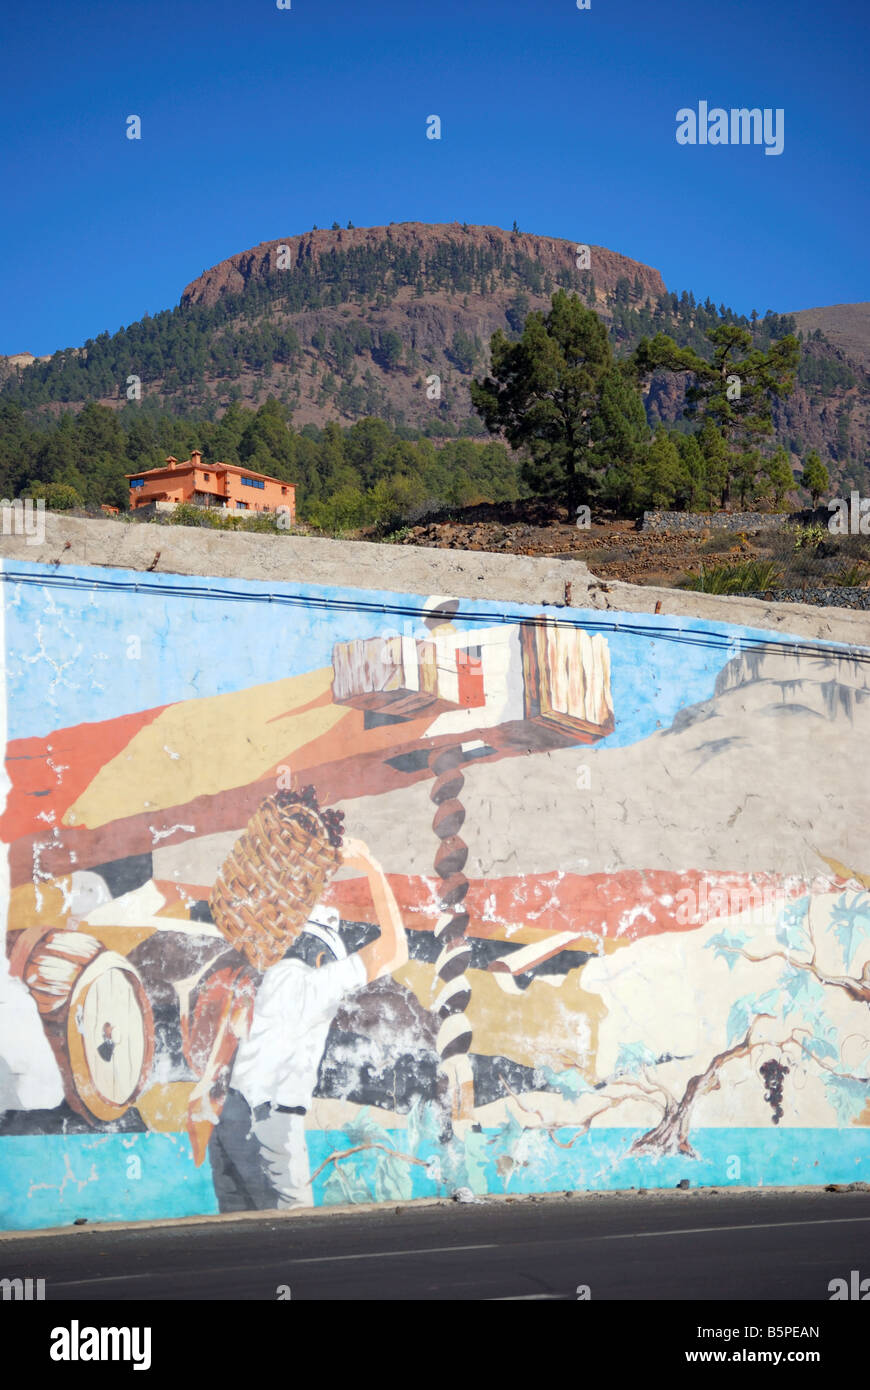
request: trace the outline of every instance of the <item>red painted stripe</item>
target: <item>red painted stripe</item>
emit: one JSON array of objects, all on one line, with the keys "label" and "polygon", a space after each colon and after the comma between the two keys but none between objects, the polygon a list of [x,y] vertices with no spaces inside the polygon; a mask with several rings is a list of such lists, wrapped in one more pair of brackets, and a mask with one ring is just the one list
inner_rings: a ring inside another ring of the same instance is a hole
[{"label": "red painted stripe", "polygon": [[[7,747],[6,768],[11,784],[4,813],[0,820],[0,838],[7,843],[40,831],[44,837],[48,823],[58,825],[66,812],[84,791],[102,767],[123,750],[138,731],[152,722],[167,706],[160,706],[98,723],[87,723],[56,731],[45,737],[11,740]],[[54,820],[46,821],[53,811]]]},{"label": "red painted stripe", "polygon": [[[661,933],[692,930],[735,909],[734,893],[757,894],[746,905],[762,908],[763,895],[776,898],[777,907],[809,890],[806,880],[767,873],[719,873],[696,871],[628,870],[613,874],[576,875],[557,872],[472,881],[464,905],[470,916],[469,931],[476,936],[509,941],[512,931],[520,927],[546,934],[568,931],[591,937],[630,940]],[[430,931],[439,917],[437,878],[388,875],[408,928]],[[339,908],[347,919],[371,920],[372,906],[365,878],[334,881],[325,893],[325,901]],[[686,899],[687,890],[695,895],[694,903]]]}]

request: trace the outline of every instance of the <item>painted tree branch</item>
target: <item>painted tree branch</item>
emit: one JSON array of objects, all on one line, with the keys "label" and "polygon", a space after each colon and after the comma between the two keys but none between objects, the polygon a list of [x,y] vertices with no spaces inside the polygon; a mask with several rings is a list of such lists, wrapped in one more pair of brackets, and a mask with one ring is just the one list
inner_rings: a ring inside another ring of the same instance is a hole
[{"label": "painted tree branch", "polygon": [[585,1117],[577,1127],[576,1132],[568,1142],[557,1139],[554,1131],[564,1126],[547,1125],[547,1128],[552,1142],[562,1149],[570,1149],[579,1138],[588,1133],[594,1119],[621,1104],[638,1098],[630,1095],[619,1096],[607,1098],[606,1103]]},{"label": "painted tree branch", "polygon": [[842,989],[856,1002],[870,1005],[870,961],[865,966],[860,980],[847,976],[830,976],[821,971],[815,963],[815,951],[811,960],[803,961],[788,955],[784,952],[772,952],[764,956],[753,956],[741,947],[729,946],[727,948],[752,963],[763,963],[767,961],[778,959],[795,968],[803,970],[813,975],[821,984]]},{"label": "painted tree branch", "polygon": [[798,1046],[813,1062],[817,1066],[821,1068],[840,1080],[853,1081],[865,1084],[870,1084],[870,1078],[858,1076],[851,1072],[845,1073],[836,1069],[814,1053],[796,1034],[802,1032],[812,1035],[808,1029],[794,1029],[791,1036],[780,1045],[782,1051],[792,1043]]},{"label": "painted tree branch", "polygon": [[[619,1077],[609,1080],[606,1084],[610,1086],[631,1086],[658,1107],[664,1112],[670,1103],[675,1105],[676,1101],[671,1093],[664,1088],[653,1084],[644,1086],[638,1077],[631,1076],[623,1078]],[[661,1095],[665,1100],[659,1099]],[[645,1079],[649,1080],[644,1073]]]},{"label": "painted tree branch", "polygon": [[[570,1149],[578,1139],[588,1132],[594,1119],[608,1110],[638,1097],[631,1095],[606,1097],[604,1104],[584,1118],[576,1128],[576,1132],[570,1140],[566,1141],[559,1140],[556,1136],[556,1130],[568,1127],[557,1123],[546,1122],[541,1112],[524,1105],[520,1097],[510,1086],[503,1074],[499,1073],[503,1085],[524,1113],[533,1115],[539,1119],[541,1123],[537,1128],[546,1130],[553,1143],[563,1149]],[[664,1112],[665,1106],[651,1093],[645,1093],[645,1098]]]},{"label": "painted tree branch", "polygon": [[773,1018],[771,1014],[758,1014],[751,1022],[742,1040],[724,1051],[715,1055],[704,1072],[690,1078],[682,1098],[676,1105],[669,1104],[659,1124],[633,1142],[629,1150],[632,1154],[653,1150],[662,1153],[678,1153],[697,1158],[688,1138],[692,1110],[697,1100],[720,1087],[719,1074],[724,1066],[737,1058],[748,1055],[757,1044],[752,1041],[752,1032],[762,1018]]},{"label": "painted tree branch", "polygon": [[387,1145],[375,1141],[354,1146],[344,1151],[337,1151],[330,1155],[322,1162],[311,1176],[312,1183],[326,1167],[333,1163],[337,1163],[357,1153],[372,1150],[381,1150],[388,1153],[393,1157],[401,1159],[409,1163],[425,1167],[426,1161],[391,1148]]},{"label": "painted tree branch", "polygon": [[676,1098],[664,1083],[649,1076],[647,1067],[645,1064],[641,1069],[642,1074],[647,1082],[661,1092],[666,1100],[676,1104]]}]

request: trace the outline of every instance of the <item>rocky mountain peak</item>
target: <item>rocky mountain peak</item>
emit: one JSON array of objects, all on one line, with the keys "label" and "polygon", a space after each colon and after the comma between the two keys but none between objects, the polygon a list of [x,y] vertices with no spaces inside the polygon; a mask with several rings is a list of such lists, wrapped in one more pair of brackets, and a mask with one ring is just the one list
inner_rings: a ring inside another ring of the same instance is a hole
[{"label": "rocky mountain peak", "polygon": [[[290,266],[309,264],[315,266],[330,253],[387,247],[419,253],[423,269],[444,243],[454,243],[462,247],[501,252],[506,259],[518,255],[539,262],[544,273],[554,276],[577,268],[578,249],[584,242],[508,231],[495,227],[409,222],[369,228],[320,229],[268,241],[230,257],[207,270],[183,290],[181,303],[213,306],[223,294],[240,294],[252,279],[262,278],[277,268],[278,247],[288,247]],[[590,246],[590,272],[599,290],[613,291],[620,278],[639,279],[646,297],[654,298],[667,291],[659,271],[604,247]]]}]

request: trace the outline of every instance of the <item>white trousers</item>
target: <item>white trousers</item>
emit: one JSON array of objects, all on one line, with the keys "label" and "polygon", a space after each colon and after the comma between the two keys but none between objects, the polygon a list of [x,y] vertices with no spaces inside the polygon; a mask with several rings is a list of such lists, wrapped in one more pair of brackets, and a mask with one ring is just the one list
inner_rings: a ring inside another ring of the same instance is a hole
[{"label": "white trousers", "polygon": [[278,1112],[273,1110],[266,1118],[252,1122],[251,1130],[260,1147],[262,1165],[277,1194],[277,1209],[285,1209],[301,1205],[313,1207],[313,1194],[310,1176],[310,1167],[305,1132],[305,1116]]}]

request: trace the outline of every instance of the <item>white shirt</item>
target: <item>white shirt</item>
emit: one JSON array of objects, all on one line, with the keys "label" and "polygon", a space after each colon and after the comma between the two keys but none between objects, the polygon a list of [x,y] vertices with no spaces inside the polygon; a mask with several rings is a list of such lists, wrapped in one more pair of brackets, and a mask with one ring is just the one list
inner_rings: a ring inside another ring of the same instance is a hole
[{"label": "white shirt", "polygon": [[296,959],[284,960],[266,970],[256,996],[249,1036],[240,1043],[233,1067],[231,1085],[242,1093],[252,1108],[266,1101],[292,1107],[309,1107],[313,1094],[330,1026],[343,998],[366,983],[367,977],[363,960],[355,953],[343,959],[331,961],[316,969]]},{"label": "white shirt", "polygon": [[0,935],[0,1064],[0,1116],[8,1109],[18,1110],[49,1109],[60,1105],[64,1098],[64,1089],[59,1069],[41,1021],[34,998],[22,980],[10,974]]}]

